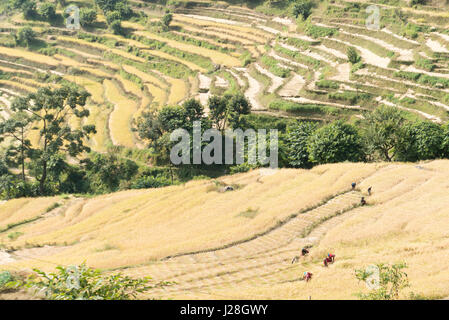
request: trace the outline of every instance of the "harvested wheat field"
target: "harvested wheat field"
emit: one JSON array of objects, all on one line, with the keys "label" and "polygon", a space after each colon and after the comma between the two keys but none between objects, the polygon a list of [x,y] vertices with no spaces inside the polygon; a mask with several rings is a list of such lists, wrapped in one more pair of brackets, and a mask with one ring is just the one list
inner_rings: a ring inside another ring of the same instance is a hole
[{"label": "harvested wheat field", "polygon": [[[155,279],[173,281],[174,285],[151,292],[152,296],[179,299],[191,298],[224,299],[353,299],[356,292],[363,291],[365,287],[355,279],[354,270],[375,263],[406,262],[411,286],[404,294],[412,292],[433,298],[449,296],[448,262],[445,258],[449,252],[449,201],[448,194],[449,161],[441,160],[417,164],[388,163],[369,164],[347,163],[318,166],[310,170],[285,169],[277,170],[260,169],[221,178],[217,181],[201,180],[163,188],[120,192],[91,198],[61,197],[11,200],[0,205],[0,230],[0,242],[9,252],[1,261],[0,270],[28,270],[35,266],[51,271],[58,264],[68,265],[86,262],[91,266],[109,271],[120,269],[123,273],[134,276],[151,276]],[[327,268],[322,267],[322,259],[329,251],[336,254],[336,262]],[[305,245],[311,245],[309,256],[300,258],[296,264],[290,262]],[[314,273],[314,279],[307,283],[301,280],[304,270]],[[359,206],[361,195],[367,198],[367,206]],[[234,191],[222,192],[225,185],[233,185]],[[20,237],[7,237],[11,232],[18,232]],[[351,182],[357,182],[356,190],[351,190]],[[367,193],[367,187],[373,187],[371,197]]]}]

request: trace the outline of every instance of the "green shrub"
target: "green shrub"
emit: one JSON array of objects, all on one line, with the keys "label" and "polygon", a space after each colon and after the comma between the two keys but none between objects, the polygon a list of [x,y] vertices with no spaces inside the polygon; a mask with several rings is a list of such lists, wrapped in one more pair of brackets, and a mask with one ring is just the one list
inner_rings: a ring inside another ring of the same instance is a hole
[{"label": "green shrub", "polygon": [[124,30],[121,25],[121,21],[119,20],[115,20],[111,22],[110,27],[113,33],[113,34],[118,35],[122,35],[124,34]]},{"label": "green shrub", "polygon": [[277,60],[271,57],[267,56],[262,56],[261,60],[263,64],[269,67],[269,71],[276,75],[277,76],[284,78],[288,77],[290,74],[290,70],[279,66]]},{"label": "green shrub", "polygon": [[82,8],[81,10],[80,8],[80,23],[82,27],[90,26],[94,24],[97,18],[97,13],[95,9],[86,8]]},{"label": "green shrub", "polygon": [[13,232],[9,234],[8,233],[8,238],[12,241],[16,240],[16,239],[22,235],[24,234],[21,232],[15,231],[17,232]]},{"label": "green shrub", "polygon": [[145,177],[140,177],[133,181],[131,185],[131,189],[135,189],[154,188],[158,188],[171,185],[172,184],[170,180],[164,177],[143,176]]},{"label": "green shrub", "polygon": [[418,58],[416,62],[416,66],[417,66],[428,71],[432,71],[434,70],[436,66],[435,65],[431,60],[423,58]]},{"label": "green shrub", "polygon": [[344,91],[346,92],[334,92],[328,93],[328,98],[332,100],[341,100],[346,102],[352,105],[357,103],[361,100],[369,100],[372,96],[371,94],[367,93],[361,93],[349,91]]},{"label": "green shrub", "polygon": [[164,286],[168,284],[167,282],[161,282],[153,285],[149,285],[150,278],[135,279],[119,274],[103,275],[100,271],[87,267],[84,263],[78,266],[72,266],[66,267],[58,265],[56,273],[47,273],[38,269],[32,269],[36,274],[29,278],[25,283],[25,287],[37,290],[44,293],[49,300],[126,300],[135,299],[139,293],[146,292],[154,288]]},{"label": "green shrub", "polygon": [[53,21],[56,15],[56,7],[53,3],[47,2],[43,2],[39,7],[38,12],[41,17],[45,20],[49,22]]},{"label": "green shrub", "polygon": [[243,163],[243,164],[232,166],[230,168],[230,174],[233,174],[247,172],[255,167],[254,165],[251,165],[247,163]]},{"label": "green shrub", "polygon": [[310,16],[313,5],[314,5],[312,1],[308,0],[298,0],[293,4],[292,14],[296,17],[294,18],[298,18],[298,16],[301,16],[303,20],[305,20]]},{"label": "green shrub", "polygon": [[36,34],[29,26],[25,26],[17,31],[18,32],[14,35],[15,41],[17,45],[26,46],[28,47],[35,39],[36,38]]},{"label": "green shrub", "polygon": [[275,110],[280,110],[295,113],[307,113],[305,114],[319,113],[324,114],[335,108],[328,107],[319,105],[305,104],[301,104],[289,101],[282,100],[278,99],[280,100],[275,100],[269,104],[269,108]]},{"label": "green shrub", "polygon": [[305,29],[305,33],[313,38],[317,38],[330,37],[337,33],[339,31],[335,28],[329,28],[321,26],[319,26],[311,24],[307,24],[306,28]]},{"label": "green shrub", "polygon": [[321,80],[315,83],[318,88],[325,89],[338,89],[340,86],[340,84],[334,81],[330,80]]},{"label": "green shrub", "polygon": [[349,60],[351,64],[355,64],[361,61],[361,59],[360,55],[359,55],[354,47],[348,47],[347,51],[347,55],[348,59]]},{"label": "green shrub", "polygon": [[[401,290],[409,286],[408,275],[402,270],[408,266],[404,263],[390,265],[381,263],[376,265],[377,275],[374,276],[374,271],[361,270],[355,270],[355,275],[358,280],[366,283],[372,279],[377,282],[377,288],[375,288],[368,293],[358,293],[357,295],[363,300],[394,300],[399,299],[399,295]],[[373,279],[373,276],[377,278],[378,279]]]},{"label": "green shrub", "polygon": [[0,273],[0,288],[1,288],[13,279],[11,273],[7,271],[5,271]]},{"label": "green shrub", "polygon": [[309,151],[311,161],[319,164],[328,163],[336,163],[346,161],[356,162],[363,159],[363,146],[361,137],[355,127],[342,121],[336,121],[315,131],[310,137],[308,144],[308,153]]},{"label": "green shrub", "polygon": [[420,73],[409,72],[405,71],[398,71],[394,73],[394,76],[397,77],[402,78],[408,80],[417,81],[418,79],[421,75]]}]

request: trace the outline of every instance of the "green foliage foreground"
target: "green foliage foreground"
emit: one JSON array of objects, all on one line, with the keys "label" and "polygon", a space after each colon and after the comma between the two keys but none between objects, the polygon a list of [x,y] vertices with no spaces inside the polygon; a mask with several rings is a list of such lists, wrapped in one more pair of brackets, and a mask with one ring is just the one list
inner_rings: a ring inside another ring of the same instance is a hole
[{"label": "green foliage foreground", "polygon": [[46,299],[53,300],[127,300],[136,299],[139,294],[145,293],[153,289],[171,284],[167,282],[161,282],[150,284],[150,277],[146,277],[138,279],[130,278],[119,273],[117,274],[104,275],[98,270],[92,269],[84,263],[78,266],[58,266],[55,273],[47,273],[38,269],[33,269],[35,273],[29,277],[24,281],[15,281],[15,287],[31,289],[44,294]]},{"label": "green foliage foreground", "polygon": [[358,280],[366,283],[370,282],[373,289],[371,289],[369,293],[358,293],[357,295],[363,300],[397,300],[402,289],[409,287],[409,282],[406,274],[403,270],[408,266],[404,263],[394,264],[392,265],[381,263],[375,265],[376,272],[359,269],[355,271],[356,277]]}]

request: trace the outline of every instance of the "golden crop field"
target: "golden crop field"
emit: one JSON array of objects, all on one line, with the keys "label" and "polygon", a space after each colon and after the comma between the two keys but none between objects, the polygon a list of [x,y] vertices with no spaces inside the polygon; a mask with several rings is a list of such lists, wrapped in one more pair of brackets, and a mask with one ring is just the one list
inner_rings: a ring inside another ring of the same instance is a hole
[{"label": "golden crop field", "polygon": [[89,110],[89,116],[86,121],[86,125],[95,125],[96,133],[91,136],[92,143],[91,146],[94,150],[105,151],[107,146],[110,141],[110,138],[108,132],[108,119],[112,110],[107,109],[98,105],[87,105],[87,109]]},{"label": "golden crop field", "polygon": [[68,75],[66,77],[67,80],[75,83],[83,87],[87,91],[91,94],[90,99],[96,103],[97,104],[103,104],[104,102],[104,98],[103,96],[104,92],[102,84],[85,77]]},{"label": "golden crop field", "polygon": [[109,127],[111,140],[116,145],[130,146],[131,148],[134,144],[133,134],[131,130],[131,120],[134,113],[137,109],[136,102],[121,94],[118,87],[110,80],[104,80],[105,96],[114,106],[114,109],[111,113],[109,119]]},{"label": "golden crop field", "polygon": [[205,26],[209,26],[224,30],[231,30],[238,33],[250,35],[255,36],[264,43],[263,39],[268,40],[266,39],[272,38],[270,34],[260,30],[254,28],[234,25],[227,24],[216,22],[198,19],[193,18],[175,14],[173,20],[193,25]]},{"label": "golden crop field", "polygon": [[181,23],[176,23],[176,22],[172,25],[182,27],[184,30],[192,32],[199,32],[206,35],[215,37],[241,43],[244,45],[253,44],[253,42],[247,39],[237,36],[226,33],[215,31],[205,30],[200,27],[196,28],[186,23],[187,24]]},{"label": "golden crop field", "polygon": [[138,31],[134,34],[144,36],[150,39],[159,40],[157,41],[166,42],[170,46],[184,51],[201,55],[211,59],[214,63],[221,64],[229,67],[240,66],[241,64],[239,60],[229,55],[219,52],[205,48],[201,48],[185,43],[165,38],[149,32],[147,31]]},{"label": "golden crop field", "polygon": [[168,98],[167,104],[173,105],[176,104],[182,100],[187,96],[188,92],[185,80],[172,78],[167,78],[167,81],[171,84],[170,91]]},{"label": "golden crop field", "polygon": [[0,53],[1,55],[5,55],[11,57],[16,57],[31,61],[36,63],[49,65],[54,67],[58,66],[60,62],[57,60],[51,57],[44,55],[28,51],[21,49],[12,48],[4,47],[2,45]]},{"label": "golden crop field", "polygon": [[122,67],[125,71],[136,76],[141,79],[144,83],[152,83],[161,87],[165,87],[168,85],[167,84],[157,77],[147,72],[144,72],[140,70],[135,67],[128,65],[124,64]]},{"label": "golden crop field", "polygon": [[30,93],[37,91],[37,88],[29,86],[30,85],[25,85],[20,82],[8,80],[4,80],[0,79],[0,85],[2,85],[6,87],[11,87],[23,92]]},{"label": "golden crop field", "polygon": [[145,85],[148,89],[153,98],[153,102],[159,105],[163,105],[166,102],[167,98],[167,91],[156,86],[152,84],[149,83]]},{"label": "golden crop field", "polygon": [[[105,269],[120,267],[127,274],[177,281],[177,285],[160,292],[163,297],[184,298],[218,298],[223,295],[229,298],[255,299],[259,298],[300,299],[354,299],[354,293],[366,289],[354,278],[354,269],[381,262],[389,263],[406,262],[412,292],[432,297],[449,295],[448,280],[446,276],[448,247],[449,201],[447,197],[448,160],[419,164],[336,164],[319,166],[309,170],[282,169],[265,176],[258,170],[221,178],[222,182],[240,186],[233,192],[219,192],[211,180],[193,181],[183,185],[157,189],[125,191],[88,199],[68,199],[55,213],[15,228],[23,234],[15,240],[8,239],[6,234],[0,234],[0,242],[17,247],[53,244],[61,249],[53,251],[48,247],[44,256],[36,255],[37,260],[24,258],[13,263],[0,265],[0,269],[28,268],[36,266],[51,270],[53,263],[72,264],[87,261],[90,265]],[[20,212],[27,212],[27,217],[35,217],[58,199],[47,198],[11,200],[1,205],[0,222],[2,227],[6,222],[17,221]],[[292,265],[290,261],[307,241],[313,244],[309,256]],[[310,237],[303,238],[300,233],[292,233],[291,226],[306,228],[315,220],[321,223],[312,226]],[[328,268],[322,268],[322,259],[329,252],[336,253],[337,261]],[[313,281],[306,283],[298,281],[305,270],[314,273]],[[367,197],[368,207],[353,207],[361,195]],[[296,212],[297,216],[282,225],[277,224]],[[356,191],[349,191],[352,181],[358,182]],[[371,185],[374,193],[368,197],[366,190]],[[317,220],[324,215],[330,216],[324,223]],[[265,236],[256,236],[271,228],[275,228]],[[341,215],[330,211],[345,209]],[[254,211],[254,215],[244,215],[250,209]]]},{"label": "golden crop field", "polygon": [[23,74],[30,75],[32,75],[32,73],[26,70],[20,70],[20,71],[16,69],[3,66],[0,66],[0,70],[4,72],[12,73],[16,73],[19,72]]}]

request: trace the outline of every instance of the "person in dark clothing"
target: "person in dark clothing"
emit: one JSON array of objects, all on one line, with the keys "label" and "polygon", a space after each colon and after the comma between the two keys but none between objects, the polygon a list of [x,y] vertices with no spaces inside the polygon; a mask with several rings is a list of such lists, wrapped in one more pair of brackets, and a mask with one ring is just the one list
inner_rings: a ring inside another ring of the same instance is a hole
[{"label": "person in dark clothing", "polygon": [[303,248],[301,252],[302,256],[304,256],[308,254],[310,252],[305,248]]},{"label": "person in dark clothing", "polygon": [[353,191],[355,189],[356,185],[356,184],[354,181],[351,185]]},{"label": "person in dark clothing", "polygon": [[372,188],[371,185],[368,189],[368,194],[371,195]]},{"label": "person in dark clothing", "polygon": [[362,206],[366,205],[366,201],[364,197],[362,197],[360,202]]}]

